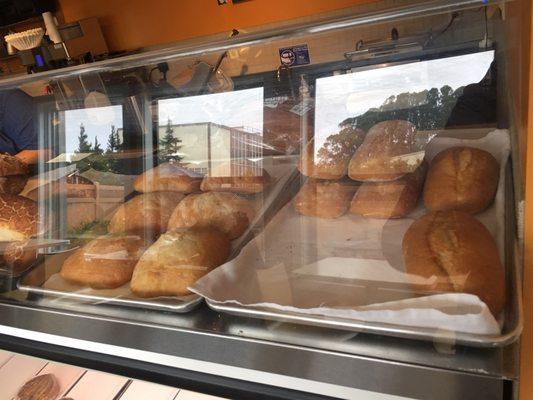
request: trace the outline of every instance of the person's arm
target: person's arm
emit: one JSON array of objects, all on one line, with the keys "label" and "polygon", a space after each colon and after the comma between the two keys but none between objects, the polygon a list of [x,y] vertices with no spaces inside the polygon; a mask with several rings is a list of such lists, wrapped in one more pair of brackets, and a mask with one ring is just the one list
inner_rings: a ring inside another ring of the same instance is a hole
[{"label": "person's arm", "polygon": [[39,159],[39,157],[44,158],[42,159],[47,160],[49,156],[49,153],[47,149],[42,149],[38,150],[23,150],[20,152],[16,154],[16,157],[20,159],[27,164],[31,165],[36,164],[38,163]]}]

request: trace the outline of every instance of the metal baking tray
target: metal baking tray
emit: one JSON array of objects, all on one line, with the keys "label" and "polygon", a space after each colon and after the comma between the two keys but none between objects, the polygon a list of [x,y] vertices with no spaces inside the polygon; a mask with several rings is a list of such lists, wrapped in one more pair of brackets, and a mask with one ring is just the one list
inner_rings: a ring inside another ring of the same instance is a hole
[{"label": "metal baking tray", "polygon": [[432,329],[416,328],[393,324],[367,322],[350,319],[338,318],[292,312],[278,311],[261,307],[235,305],[237,304],[222,303],[206,299],[208,306],[216,311],[241,316],[323,327],[362,333],[367,333],[429,341],[478,347],[499,347],[511,343],[519,338],[522,328],[523,320],[521,298],[521,273],[522,263],[520,253],[516,241],[516,217],[514,205],[513,184],[511,165],[508,161],[506,166],[505,199],[505,250],[506,282],[506,305],[503,315],[504,320],[501,335],[481,335]]},{"label": "metal baking tray", "polygon": [[46,282],[55,274],[59,273],[61,265],[74,249],[61,253],[55,254],[46,258],[45,261],[36,266],[28,273],[17,282],[17,289],[37,297],[34,299],[44,300],[57,306],[62,302],[75,301],[82,303],[147,309],[170,312],[181,313],[189,312],[202,302],[202,297],[193,294],[182,298],[176,297],[164,297],[145,299],[134,296],[132,293],[122,288],[120,296],[115,295],[119,289],[95,290],[79,286],[72,285],[72,288],[68,290],[60,290],[51,288],[47,288],[42,286]]}]

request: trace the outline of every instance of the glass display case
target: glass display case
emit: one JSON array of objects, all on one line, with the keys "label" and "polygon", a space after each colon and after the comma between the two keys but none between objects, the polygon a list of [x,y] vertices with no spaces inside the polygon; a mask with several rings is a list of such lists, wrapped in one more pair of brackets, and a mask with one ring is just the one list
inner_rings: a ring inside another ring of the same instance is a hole
[{"label": "glass display case", "polygon": [[520,142],[515,127],[513,75],[520,66],[512,63],[509,30],[515,23],[505,1],[452,0],[379,4],[370,12],[353,12],[337,17],[231,34],[88,64],[0,80],[0,147],[10,154],[0,155],[0,238],[1,266],[0,331],[4,347],[105,370],[223,396],[250,398],[462,398],[511,399],[517,393],[518,341],[521,330],[519,221],[515,210],[521,203]]}]

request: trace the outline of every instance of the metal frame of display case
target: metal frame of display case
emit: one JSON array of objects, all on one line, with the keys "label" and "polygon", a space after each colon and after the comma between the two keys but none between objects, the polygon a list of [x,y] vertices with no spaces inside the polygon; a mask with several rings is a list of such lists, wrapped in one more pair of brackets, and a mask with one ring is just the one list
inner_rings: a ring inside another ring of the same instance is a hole
[{"label": "metal frame of display case", "polygon": [[[443,400],[454,399],[510,399],[517,396],[519,342],[496,348],[471,348],[448,343],[419,342],[413,340],[246,318],[216,313],[204,305],[192,313],[181,315],[100,305],[72,303],[59,309],[43,298],[30,303],[5,300],[0,303],[0,347],[10,350],[199,391],[235,398],[295,398],[310,399],[330,397],[371,399],[386,398],[407,398]],[[0,89],[17,87],[23,84],[137,66],[173,59],[223,51],[233,48],[362,25],[417,17],[474,8],[501,1],[467,0],[419,1],[414,5],[328,21],[244,35],[228,40],[172,46],[164,49],[32,75],[0,79]]]}]

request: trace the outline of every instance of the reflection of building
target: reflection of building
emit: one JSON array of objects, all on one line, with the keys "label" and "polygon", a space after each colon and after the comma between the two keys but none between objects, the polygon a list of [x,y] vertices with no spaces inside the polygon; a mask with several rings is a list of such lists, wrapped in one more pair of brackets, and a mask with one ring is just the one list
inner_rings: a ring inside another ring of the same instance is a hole
[{"label": "reflection of building", "polygon": [[[179,154],[185,167],[201,173],[206,173],[221,164],[231,162],[232,176],[239,176],[239,167],[243,159],[258,159],[262,157],[262,138],[261,134],[236,128],[232,128],[210,122],[189,124],[171,125],[173,135],[181,140]],[[168,125],[161,125],[158,134],[160,139],[165,135]]]}]

